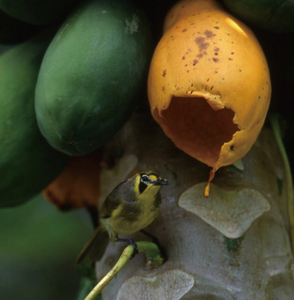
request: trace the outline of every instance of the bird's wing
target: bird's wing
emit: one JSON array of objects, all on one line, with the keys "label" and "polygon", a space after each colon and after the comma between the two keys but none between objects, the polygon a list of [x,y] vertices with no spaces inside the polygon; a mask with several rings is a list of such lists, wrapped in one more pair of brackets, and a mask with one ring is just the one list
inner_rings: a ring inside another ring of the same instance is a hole
[{"label": "bird's wing", "polygon": [[99,211],[99,214],[100,218],[110,218],[112,214],[112,213],[119,205],[122,201],[121,196],[122,193],[123,195],[123,190],[122,192],[124,182],[122,182],[108,195],[101,207]]}]

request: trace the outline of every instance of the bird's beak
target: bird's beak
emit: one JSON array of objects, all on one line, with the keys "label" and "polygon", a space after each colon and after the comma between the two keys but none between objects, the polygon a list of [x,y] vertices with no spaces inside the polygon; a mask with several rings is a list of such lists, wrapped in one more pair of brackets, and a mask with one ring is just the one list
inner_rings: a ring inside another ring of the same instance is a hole
[{"label": "bird's beak", "polygon": [[158,180],[154,181],[153,184],[156,185],[169,185],[168,181],[166,179],[159,177]]}]

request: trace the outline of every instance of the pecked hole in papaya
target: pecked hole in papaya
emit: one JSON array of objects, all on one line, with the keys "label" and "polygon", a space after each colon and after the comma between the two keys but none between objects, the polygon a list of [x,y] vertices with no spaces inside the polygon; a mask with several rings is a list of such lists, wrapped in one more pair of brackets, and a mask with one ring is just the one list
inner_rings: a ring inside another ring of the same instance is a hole
[{"label": "pecked hole in papaya", "polygon": [[[160,123],[165,132],[175,144],[179,148],[195,158],[205,163],[210,166],[215,166],[218,160],[221,148],[224,143],[229,142],[236,131],[239,131],[238,125],[233,123],[233,118],[235,113],[231,109],[225,108],[218,110],[213,110],[211,107],[203,97],[173,97],[168,108],[162,111],[162,117],[157,116],[158,121],[160,118]],[[156,113],[158,116],[158,111]]]}]

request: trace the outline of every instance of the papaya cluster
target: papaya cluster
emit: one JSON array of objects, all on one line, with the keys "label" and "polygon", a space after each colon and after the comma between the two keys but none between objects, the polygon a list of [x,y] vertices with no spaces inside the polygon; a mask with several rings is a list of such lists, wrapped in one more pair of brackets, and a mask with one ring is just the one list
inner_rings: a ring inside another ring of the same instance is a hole
[{"label": "papaya cluster", "polygon": [[0,206],[4,207],[18,205],[27,201],[41,192],[62,172],[74,156],[80,156],[91,152],[103,145],[120,129],[140,102],[139,94],[144,89],[153,46],[150,24],[143,9],[128,1],[109,0],[71,1],[65,0],[51,1],[19,0],[9,1],[1,0],[0,5],[0,43],[9,45],[0,56],[0,172],[1,176],[0,187]]},{"label": "papaya cluster", "polygon": [[[104,0],[0,0],[0,152],[0,207],[14,206],[26,202],[49,186],[67,166],[74,156],[81,156],[91,153],[108,142],[130,117],[143,98],[147,103],[147,76],[153,52],[162,35],[165,16],[177,1],[173,0],[150,1]],[[256,1],[246,0],[240,1],[218,0],[221,4],[225,3],[237,17],[264,30],[279,32],[293,31],[293,3],[287,0],[281,6],[278,0]],[[268,50],[273,49],[272,38]],[[276,50],[272,61],[276,61]],[[263,31],[258,38],[263,36]]]}]

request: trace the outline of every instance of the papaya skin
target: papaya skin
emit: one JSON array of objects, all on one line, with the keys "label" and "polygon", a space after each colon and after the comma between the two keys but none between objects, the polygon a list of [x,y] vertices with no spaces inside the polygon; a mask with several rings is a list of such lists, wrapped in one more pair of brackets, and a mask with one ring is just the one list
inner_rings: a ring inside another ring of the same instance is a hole
[{"label": "papaya skin", "polygon": [[1,176],[0,187],[0,207],[6,207],[15,206],[26,202],[36,196],[48,185],[53,181],[66,166],[70,160],[69,157],[55,150],[51,147],[40,133],[36,119],[34,107],[34,94],[38,73],[43,56],[54,34],[50,32],[41,33],[41,34],[29,41],[19,45],[9,50],[0,56],[0,150],[1,154],[0,161],[0,172]]},{"label": "papaya skin", "polygon": [[99,1],[95,0],[83,3],[72,13],[61,27],[46,52],[41,68],[36,89],[36,111],[38,123],[42,133],[53,147],[67,154],[75,156],[84,155],[93,151],[107,142],[122,126],[130,116],[140,101],[139,95],[146,80],[151,54],[152,42],[148,22],[141,11],[124,1]]},{"label": "papaya skin", "polygon": [[250,25],[258,27],[264,30],[279,33],[289,33],[294,31],[294,24],[293,20],[294,10],[294,5],[293,1],[265,0],[266,1],[246,0],[242,1],[228,0],[224,0],[224,3],[228,8],[234,15]]},{"label": "papaya skin", "polygon": [[72,8],[79,0],[45,0],[41,1],[37,0],[0,0],[0,9],[15,19],[20,20],[24,22],[29,24],[40,25],[46,25],[57,21],[63,18]]},{"label": "papaya skin", "polygon": [[35,35],[43,30],[43,28],[42,27],[26,23],[11,17],[0,10],[0,29],[1,27],[0,36],[0,44],[15,44],[23,42],[31,38]]},{"label": "papaya skin", "polygon": [[[269,71],[264,54],[253,32],[244,24],[223,10],[218,2],[211,0],[206,1],[202,0],[191,1],[187,0],[176,4],[167,15],[164,27],[165,31],[155,50],[149,71],[148,86],[148,96],[152,115],[175,145],[190,155],[211,167],[209,182],[213,179],[215,172],[222,166],[230,165],[242,158],[248,152],[255,141],[263,125],[269,106],[271,94],[271,85]],[[206,197],[209,193],[209,186],[206,191]]]}]

